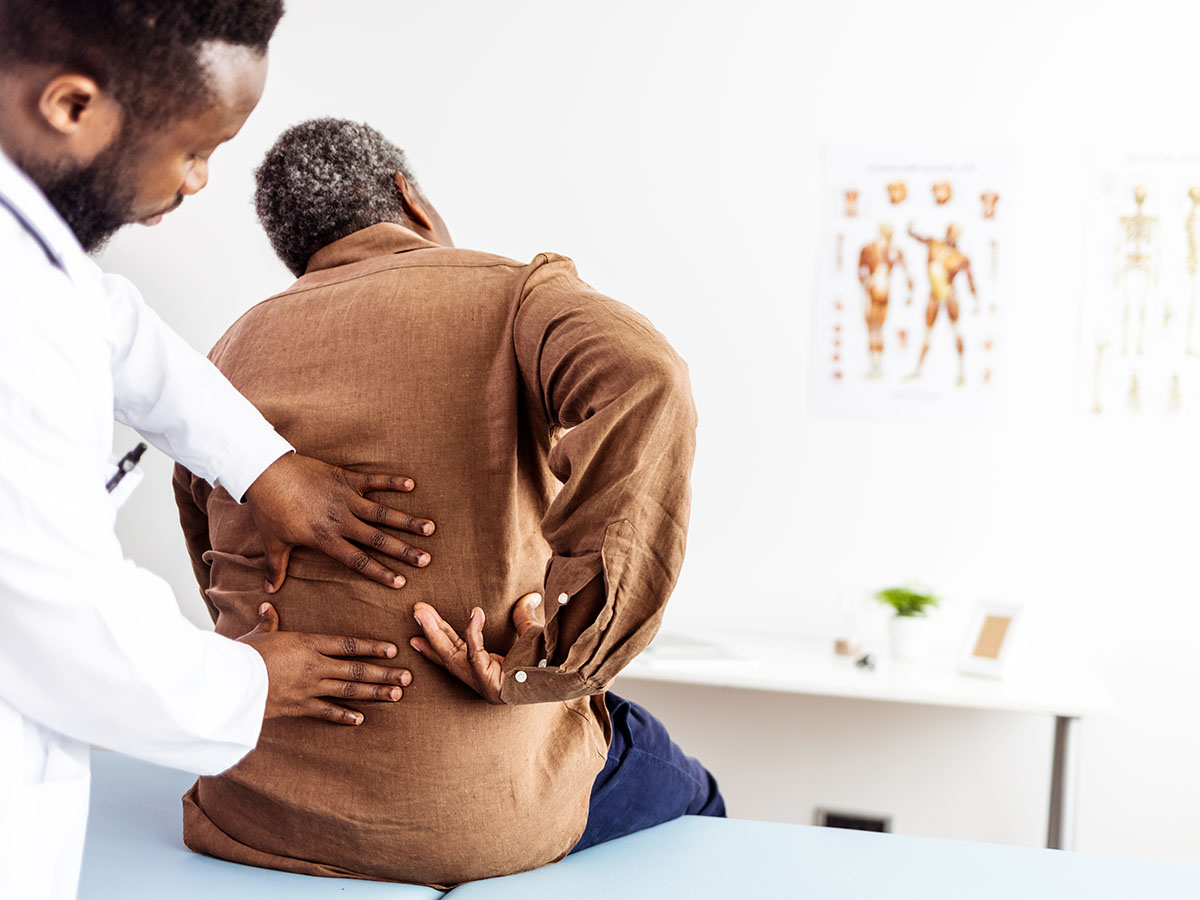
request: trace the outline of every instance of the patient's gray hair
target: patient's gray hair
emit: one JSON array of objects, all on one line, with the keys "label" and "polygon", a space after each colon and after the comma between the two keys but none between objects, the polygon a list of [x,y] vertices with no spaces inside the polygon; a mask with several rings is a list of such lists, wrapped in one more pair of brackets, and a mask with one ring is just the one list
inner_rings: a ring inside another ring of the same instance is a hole
[{"label": "patient's gray hair", "polygon": [[302,275],[312,254],[323,247],[358,230],[382,222],[400,222],[402,213],[400,194],[393,177],[399,171],[415,186],[404,152],[367,124],[332,118],[318,118],[294,126],[281,134],[256,171],[255,205],[258,218],[278,256],[296,276]]}]

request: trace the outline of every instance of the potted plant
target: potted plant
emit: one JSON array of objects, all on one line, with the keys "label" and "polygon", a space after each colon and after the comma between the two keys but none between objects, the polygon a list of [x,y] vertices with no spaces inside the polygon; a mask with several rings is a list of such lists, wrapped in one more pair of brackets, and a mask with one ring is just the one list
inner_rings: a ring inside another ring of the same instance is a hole
[{"label": "potted plant", "polygon": [[898,659],[918,660],[928,656],[932,635],[928,613],[940,603],[939,598],[930,592],[908,587],[893,587],[878,591],[875,596],[881,603],[892,608],[895,614],[889,624],[891,654]]}]

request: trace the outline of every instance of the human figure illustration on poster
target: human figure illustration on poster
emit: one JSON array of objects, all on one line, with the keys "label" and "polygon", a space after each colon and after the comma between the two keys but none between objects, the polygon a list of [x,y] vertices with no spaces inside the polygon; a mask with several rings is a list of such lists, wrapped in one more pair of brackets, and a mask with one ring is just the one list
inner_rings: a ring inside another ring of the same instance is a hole
[{"label": "human figure illustration on poster", "polygon": [[[995,376],[1003,343],[1000,327],[1006,289],[1007,161],[996,153],[886,151],[861,147],[829,151],[826,168],[826,235],[821,256],[812,346],[814,411],[836,415],[980,418],[995,410]],[[842,265],[843,248],[857,254],[857,269]],[[895,302],[903,288],[905,304]]]},{"label": "human figure illustration on poster", "polygon": [[980,311],[978,295],[968,259],[957,247],[957,241],[962,231],[961,226],[951,222],[943,239],[921,236],[915,233],[910,223],[908,235],[928,248],[927,267],[930,291],[926,309],[924,338],[916,370],[910,377],[919,378],[930,348],[930,339],[939,313],[944,309],[953,331],[959,362],[957,385],[962,386],[966,380],[964,364],[964,342],[959,325],[959,306],[954,281],[960,273],[964,274],[971,293],[975,300],[974,312],[977,316]]},{"label": "human figure illustration on poster", "polygon": [[903,271],[907,284],[907,304],[912,304],[913,284],[902,251],[893,245],[893,227],[888,223],[881,223],[879,227],[879,238],[862,248],[859,259],[859,278],[866,294],[865,319],[867,325],[870,365],[869,378],[882,378],[882,360],[884,349],[884,329],[889,303],[893,268],[897,266]]}]

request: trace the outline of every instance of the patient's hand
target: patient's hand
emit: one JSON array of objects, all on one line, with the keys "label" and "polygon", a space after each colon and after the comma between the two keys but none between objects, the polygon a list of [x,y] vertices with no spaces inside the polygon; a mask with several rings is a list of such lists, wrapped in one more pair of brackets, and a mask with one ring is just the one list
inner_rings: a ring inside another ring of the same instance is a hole
[{"label": "patient's hand", "polygon": [[398,588],[405,584],[405,578],[371,558],[361,547],[368,547],[415,567],[428,566],[431,555],[379,530],[379,525],[414,534],[431,535],[435,523],[403,513],[366,499],[363,494],[374,491],[405,492],[413,490],[413,480],[400,476],[364,474],[342,469],[294,452],[282,456],[257,478],[246,493],[247,504],[265,545],[266,593],[276,592],[283,584],[292,547],[298,545],[313,547],[377,583]]},{"label": "patient's hand", "polygon": [[[429,604],[418,602],[414,607],[414,616],[423,629],[425,637],[413,637],[409,644],[425,658],[446,669],[478,693],[490,703],[501,704],[501,691],[504,656],[489,652],[484,648],[482,631],[486,616],[479,606],[473,609],[466,628],[466,641],[462,640],[448,623]],[[513,622],[519,637],[532,628],[542,627],[541,594],[530,593],[519,599],[513,611]]]},{"label": "patient's hand", "polygon": [[263,657],[268,673],[268,693],[264,718],[287,717],[312,717],[343,725],[360,725],[363,721],[363,714],[329,701],[329,697],[360,700],[397,701],[403,696],[401,686],[411,683],[411,673],[406,669],[385,667],[335,657],[363,657],[394,658],[397,652],[395,645],[387,642],[338,636],[278,631],[279,618],[272,604],[262,603],[259,610],[259,624],[254,630],[237,639],[252,646]]}]

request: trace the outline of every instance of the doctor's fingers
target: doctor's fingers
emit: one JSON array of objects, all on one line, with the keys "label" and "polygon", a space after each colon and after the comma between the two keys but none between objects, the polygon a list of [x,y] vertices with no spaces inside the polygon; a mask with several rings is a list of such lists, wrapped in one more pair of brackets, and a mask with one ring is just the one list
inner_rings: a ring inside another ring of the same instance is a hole
[{"label": "doctor's fingers", "polygon": [[314,699],[290,709],[288,715],[292,717],[306,717],[320,719],[334,724],[355,726],[363,723],[364,717],[361,713],[326,701]]},{"label": "doctor's fingers", "polygon": [[430,554],[363,522],[355,520],[346,524],[342,536],[414,567],[426,567],[431,560]]},{"label": "doctor's fingers", "polygon": [[341,472],[347,484],[360,494],[379,491],[386,492],[411,492],[415,487],[414,480],[406,476],[379,474],[362,473],[342,468]]},{"label": "doctor's fingers", "polygon": [[[391,642],[346,636],[305,633],[296,633],[296,637],[300,639],[306,647],[328,657],[357,657],[394,658],[397,653],[397,646]],[[401,669],[387,669],[392,672],[407,672]],[[371,666],[377,669],[381,667]]]},{"label": "doctor's fingers", "polygon": [[321,697],[370,701],[393,702],[400,700],[403,695],[403,690],[399,686],[380,684],[368,684],[356,681],[344,681],[332,679],[326,679],[320,683],[318,690]]},{"label": "doctor's fingers", "polygon": [[[393,668],[355,661],[326,658],[323,665],[315,672],[324,681],[332,681],[387,686],[408,686],[412,680],[411,672],[404,668]],[[313,694],[321,696],[331,695],[329,691],[318,689]]]},{"label": "doctor's fingers", "polygon": [[428,519],[411,515],[405,512],[388,507],[364,497],[359,496],[350,499],[349,506],[354,515],[364,522],[384,526],[408,533],[427,536],[433,534],[436,528],[435,523]]},{"label": "doctor's fingers", "polygon": [[369,556],[365,551],[346,540],[343,536],[331,534],[320,541],[318,548],[327,555],[370,580],[389,587],[398,588],[405,586],[406,579],[401,575],[389,569]]}]

